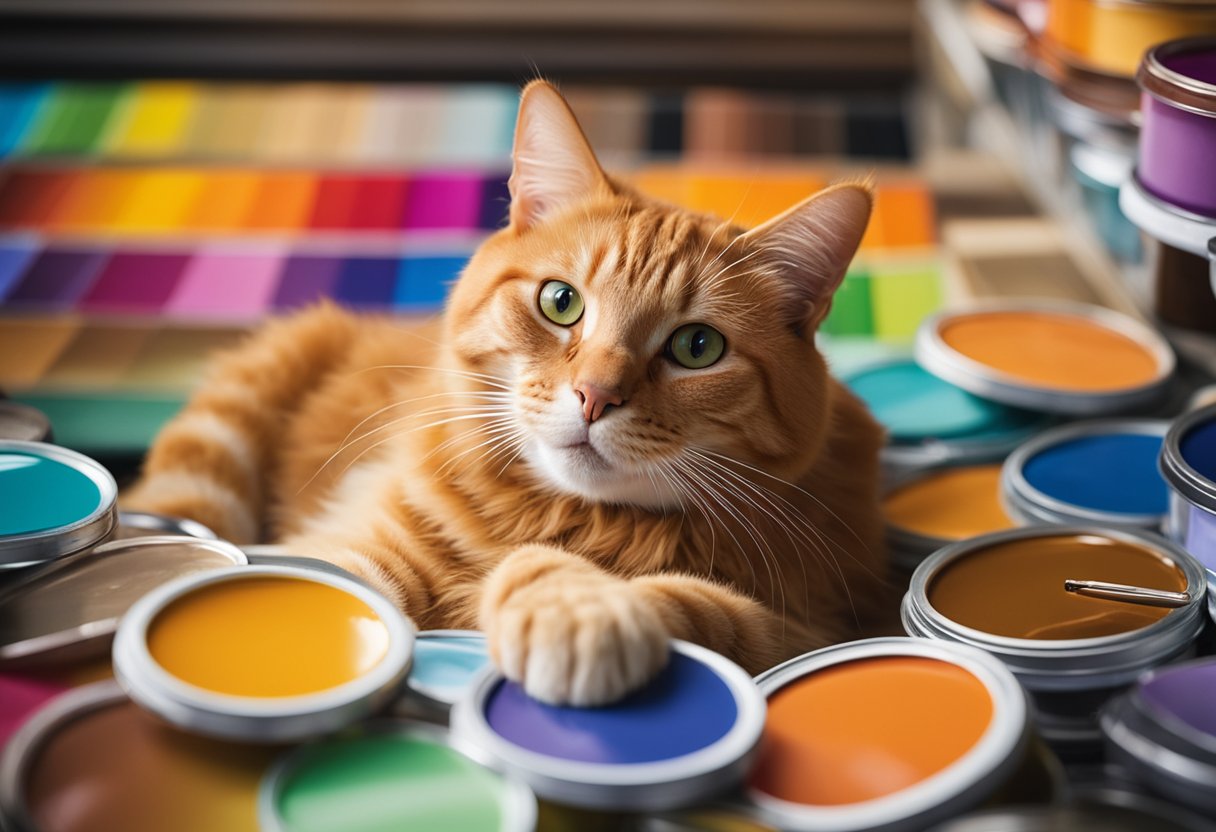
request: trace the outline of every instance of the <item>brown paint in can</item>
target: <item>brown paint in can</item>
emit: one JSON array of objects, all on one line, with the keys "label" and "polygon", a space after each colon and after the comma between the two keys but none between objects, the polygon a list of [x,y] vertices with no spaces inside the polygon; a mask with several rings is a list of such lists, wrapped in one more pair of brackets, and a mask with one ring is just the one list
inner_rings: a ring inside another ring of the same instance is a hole
[{"label": "brown paint in can", "polygon": [[1165,617],[1171,610],[1081,596],[1064,591],[1065,579],[1097,580],[1179,592],[1187,591],[1187,577],[1171,559],[1146,547],[1094,534],[1063,534],[1012,540],[977,549],[949,562],[930,578],[927,593],[930,605],[939,613],[961,625],[993,635],[1026,639],[1058,640],[1103,637],[1140,629]]}]

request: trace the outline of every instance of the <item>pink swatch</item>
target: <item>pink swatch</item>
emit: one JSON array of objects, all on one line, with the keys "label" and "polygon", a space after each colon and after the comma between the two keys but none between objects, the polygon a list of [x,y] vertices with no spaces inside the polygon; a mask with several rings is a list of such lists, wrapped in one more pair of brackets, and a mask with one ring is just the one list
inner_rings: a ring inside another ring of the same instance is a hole
[{"label": "pink swatch", "polygon": [[211,249],[200,253],[190,262],[165,310],[173,316],[230,320],[251,320],[262,316],[271,304],[285,257],[279,252]]},{"label": "pink swatch", "polygon": [[0,748],[4,747],[12,736],[28,718],[50,701],[68,688],[64,685],[34,678],[10,674],[0,676],[0,724]]}]

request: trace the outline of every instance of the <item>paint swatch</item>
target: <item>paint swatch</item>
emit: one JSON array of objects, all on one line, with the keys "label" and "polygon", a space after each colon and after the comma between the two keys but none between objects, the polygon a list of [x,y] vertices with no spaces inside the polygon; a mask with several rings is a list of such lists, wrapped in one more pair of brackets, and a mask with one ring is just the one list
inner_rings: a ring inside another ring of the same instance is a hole
[{"label": "paint swatch", "polygon": [[[519,89],[512,85],[466,84],[435,85],[338,83],[207,83],[186,80],[113,83],[0,83],[0,156],[44,158],[79,157],[122,160],[181,160],[329,164],[354,167],[415,165],[421,162],[461,165],[501,162],[509,157]],[[897,97],[868,98],[705,88],[649,93],[633,89],[573,88],[565,90],[593,145],[608,159],[681,154],[701,159],[804,155],[908,158],[906,104]]]}]

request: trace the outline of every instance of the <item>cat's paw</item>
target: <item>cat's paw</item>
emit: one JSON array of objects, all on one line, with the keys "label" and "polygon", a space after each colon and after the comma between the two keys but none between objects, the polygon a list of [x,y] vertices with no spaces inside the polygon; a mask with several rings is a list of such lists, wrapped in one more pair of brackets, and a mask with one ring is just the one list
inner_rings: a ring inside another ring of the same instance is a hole
[{"label": "cat's paw", "polygon": [[568,580],[541,581],[517,588],[485,621],[489,650],[497,665],[508,678],[520,684],[530,696],[548,703],[593,706],[613,702],[646,683],[667,663],[669,637],[656,611],[627,582],[613,577],[587,575]]}]

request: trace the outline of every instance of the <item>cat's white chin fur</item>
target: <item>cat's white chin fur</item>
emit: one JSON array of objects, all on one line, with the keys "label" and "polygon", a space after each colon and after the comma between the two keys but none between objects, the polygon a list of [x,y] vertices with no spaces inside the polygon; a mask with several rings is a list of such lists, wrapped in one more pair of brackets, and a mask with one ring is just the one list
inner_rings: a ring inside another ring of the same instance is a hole
[{"label": "cat's white chin fur", "polygon": [[649,509],[674,508],[680,504],[679,495],[657,474],[651,476],[632,465],[624,465],[611,461],[596,447],[594,440],[566,446],[557,446],[534,438],[527,443],[523,456],[538,475],[548,484],[559,492],[578,496],[598,502],[633,505]]}]

